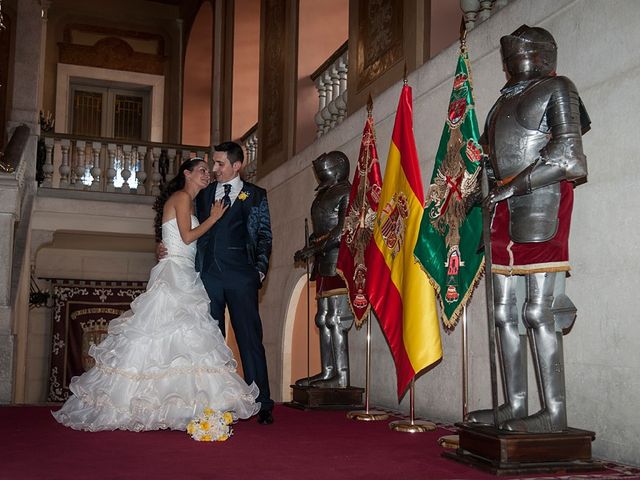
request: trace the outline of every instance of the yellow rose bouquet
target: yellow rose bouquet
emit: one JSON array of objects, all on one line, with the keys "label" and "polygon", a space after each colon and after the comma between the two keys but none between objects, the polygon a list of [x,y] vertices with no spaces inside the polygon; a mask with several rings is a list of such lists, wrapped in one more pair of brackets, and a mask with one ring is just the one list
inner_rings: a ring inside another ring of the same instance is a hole
[{"label": "yellow rose bouquet", "polygon": [[193,419],[187,426],[187,432],[195,441],[225,441],[233,434],[233,430],[231,426],[234,420],[233,414],[229,412],[222,412],[216,411],[210,408],[205,408],[200,416]]}]

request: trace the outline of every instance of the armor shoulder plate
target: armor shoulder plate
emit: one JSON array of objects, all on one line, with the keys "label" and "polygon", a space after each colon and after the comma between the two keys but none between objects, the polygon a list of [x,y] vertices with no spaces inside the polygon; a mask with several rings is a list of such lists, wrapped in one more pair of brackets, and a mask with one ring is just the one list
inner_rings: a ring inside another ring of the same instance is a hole
[{"label": "armor shoulder plate", "polygon": [[516,109],[516,117],[519,124],[528,130],[538,130],[544,132],[548,130],[546,124],[545,113],[553,91],[552,82],[556,77],[544,77],[546,78],[532,84],[522,93],[519,103]]}]

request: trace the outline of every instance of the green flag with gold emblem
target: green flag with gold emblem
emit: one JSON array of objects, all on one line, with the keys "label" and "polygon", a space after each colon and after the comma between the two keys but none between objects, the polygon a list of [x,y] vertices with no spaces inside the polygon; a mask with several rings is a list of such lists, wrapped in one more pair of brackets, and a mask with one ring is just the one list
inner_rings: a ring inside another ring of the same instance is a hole
[{"label": "green flag with gold emblem", "polygon": [[480,191],[482,149],[479,143],[479,131],[475,110],[467,51],[463,44],[458,59],[446,121],[438,148],[419,233],[414,252],[416,257],[428,275],[438,295],[444,326],[450,330],[454,328],[461,314],[484,270],[484,255],[477,252],[482,234],[482,213],[480,205],[469,207]]}]

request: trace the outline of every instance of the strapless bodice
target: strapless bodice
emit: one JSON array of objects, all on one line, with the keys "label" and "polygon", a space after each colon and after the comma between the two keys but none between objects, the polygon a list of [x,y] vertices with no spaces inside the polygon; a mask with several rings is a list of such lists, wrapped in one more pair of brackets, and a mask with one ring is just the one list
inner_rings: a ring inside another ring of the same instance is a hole
[{"label": "strapless bodice", "polygon": [[[192,262],[194,262],[196,253],[197,245],[196,241],[191,242],[191,244],[187,245],[183,242],[178,229],[177,220],[174,218],[162,224],[162,240],[166,248],[168,253],[167,257],[171,257],[184,258],[188,259]],[[197,217],[193,215],[191,217],[191,228],[196,228],[199,224]]]}]

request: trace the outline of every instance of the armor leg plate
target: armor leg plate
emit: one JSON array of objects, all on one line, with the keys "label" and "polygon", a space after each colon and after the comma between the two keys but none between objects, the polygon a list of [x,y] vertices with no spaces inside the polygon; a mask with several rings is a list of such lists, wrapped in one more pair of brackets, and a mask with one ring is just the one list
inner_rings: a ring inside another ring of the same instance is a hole
[{"label": "armor leg plate", "polygon": [[527,297],[524,309],[524,317],[525,323],[530,330],[530,336],[542,409],[536,413],[521,419],[515,419],[506,422],[500,427],[509,430],[523,432],[555,432],[565,430],[567,426],[564,376],[561,333],[556,333],[552,308],[555,274],[549,273],[538,273],[527,276]]},{"label": "armor leg plate", "polygon": [[334,374],[331,378],[324,380],[319,380],[311,384],[315,387],[326,388],[344,388],[350,385],[349,369],[348,332],[353,322],[353,316],[349,308],[347,295],[335,295],[328,298],[328,304],[327,325],[329,326],[332,344],[332,355],[334,362]]},{"label": "armor leg plate", "polygon": [[329,298],[325,297],[317,299],[317,313],[315,319],[315,323],[319,330],[320,348],[321,372],[308,378],[306,377],[299,379],[294,383],[298,386],[307,386],[312,385],[316,382],[326,380],[331,378],[335,375],[331,331],[327,323],[327,318],[329,314]]},{"label": "armor leg plate", "polygon": [[[517,277],[510,277],[493,274],[493,280],[496,326],[503,392],[506,402],[498,407],[498,424],[512,419],[527,416],[527,379],[526,338],[519,334],[518,323],[518,314],[516,304],[516,287]],[[466,421],[475,423],[494,424],[493,409],[484,409],[471,412],[466,416]]]}]

